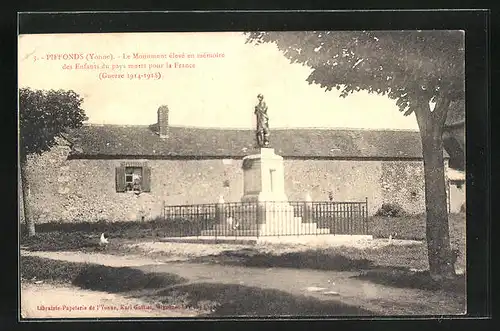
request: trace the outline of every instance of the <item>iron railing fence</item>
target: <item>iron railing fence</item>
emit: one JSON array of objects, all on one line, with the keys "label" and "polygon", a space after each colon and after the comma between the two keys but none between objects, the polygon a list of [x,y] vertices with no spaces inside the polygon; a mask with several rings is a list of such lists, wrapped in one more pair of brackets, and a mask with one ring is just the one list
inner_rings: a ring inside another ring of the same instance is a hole
[{"label": "iron railing fence", "polygon": [[362,202],[300,201],[274,202],[231,202],[191,205],[165,205],[163,216],[167,230],[169,236],[176,237],[206,236],[211,237],[218,237],[233,236],[237,237],[303,235],[341,234],[350,235],[368,235],[368,199]]}]

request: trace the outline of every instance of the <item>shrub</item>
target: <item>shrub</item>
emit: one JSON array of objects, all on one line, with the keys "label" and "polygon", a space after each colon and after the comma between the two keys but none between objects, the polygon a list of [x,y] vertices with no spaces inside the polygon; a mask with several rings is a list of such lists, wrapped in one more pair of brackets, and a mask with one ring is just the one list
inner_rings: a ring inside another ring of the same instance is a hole
[{"label": "shrub", "polygon": [[463,203],[462,204],[460,208],[460,212],[462,213],[465,213],[466,211],[466,204],[465,202]]},{"label": "shrub", "polygon": [[401,206],[397,204],[387,203],[383,203],[374,216],[400,217],[402,217],[407,215],[407,214]]}]

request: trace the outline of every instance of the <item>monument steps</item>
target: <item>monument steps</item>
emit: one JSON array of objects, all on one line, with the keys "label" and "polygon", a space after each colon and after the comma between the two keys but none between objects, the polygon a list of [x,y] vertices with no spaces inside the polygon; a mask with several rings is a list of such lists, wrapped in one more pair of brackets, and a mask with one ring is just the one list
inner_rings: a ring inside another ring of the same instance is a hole
[{"label": "monument steps", "polygon": [[260,227],[260,231],[264,233],[271,234],[288,234],[292,235],[299,234],[329,234],[331,229],[325,228],[319,228],[316,223],[302,223],[300,216],[297,222],[292,224],[288,223],[282,224],[276,223],[264,224]]},{"label": "monument steps", "polygon": [[216,235],[221,236],[257,236],[258,234],[263,235],[294,235],[317,234],[330,234],[330,229],[326,228],[321,228],[317,226],[317,223],[313,222],[303,223],[302,217],[294,217],[292,223],[290,218],[281,223],[278,220],[270,218],[269,223],[259,224],[247,224],[243,227],[236,229],[229,225],[223,224],[218,224],[212,229],[200,231],[202,236],[212,236]]},{"label": "monument steps", "polygon": [[247,237],[252,237],[257,236],[259,232],[257,229],[247,230],[236,230],[230,229],[223,231],[222,231],[214,229],[210,230],[205,230],[201,231],[200,236],[206,236],[233,237],[237,236],[244,237],[249,236]]},{"label": "monument steps", "polygon": [[205,230],[201,231],[200,236],[205,236],[232,237],[252,237],[260,235],[269,235],[273,236],[288,235],[311,235],[330,234],[330,230],[322,228],[312,229],[302,229],[299,231],[296,230],[292,231],[287,231],[287,229],[268,229],[264,228],[259,230],[256,229],[252,230],[235,230],[219,231],[214,229],[212,230]]}]

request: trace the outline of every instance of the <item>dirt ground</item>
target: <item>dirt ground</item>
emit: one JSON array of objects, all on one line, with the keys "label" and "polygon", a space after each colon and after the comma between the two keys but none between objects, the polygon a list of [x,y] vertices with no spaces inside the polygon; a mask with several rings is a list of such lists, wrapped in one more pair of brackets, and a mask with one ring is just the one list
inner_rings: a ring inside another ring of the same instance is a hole
[{"label": "dirt ground", "polygon": [[[220,243],[216,245],[172,242],[151,241],[147,242],[130,243],[125,246],[132,248],[136,248],[149,253],[159,253],[157,252],[167,253],[173,257],[190,257],[205,256],[213,254],[218,254],[226,250],[235,250],[248,248],[248,245],[228,244]],[[373,239],[371,240],[362,240],[352,241],[347,244],[343,242],[338,243],[337,246],[347,246],[351,248],[362,249],[376,249],[391,245],[401,246],[412,245],[421,245],[422,241],[404,240]],[[251,246],[260,252],[265,253],[281,254],[289,252],[297,252],[310,250],[312,245],[304,244],[291,244],[259,243]],[[320,246],[313,248],[324,248],[333,247],[331,242],[326,245]]]},{"label": "dirt ground", "polygon": [[[85,263],[95,263],[112,267],[134,267],[146,272],[163,272],[176,274],[189,280],[191,284],[196,283],[203,293],[211,292],[214,284],[219,284],[222,291],[234,284],[267,290],[278,290],[294,296],[307,296],[321,301],[336,300],[348,305],[359,307],[369,310],[378,315],[392,315],[463,314],[465,307],[461,299],[443,292],[403,288],[399,288],[372,283],[355,278],[357,272],[350,272],[281,268],[258,268],[235,266],[225,266],[200,263],[161,261],[142,256],[121,256],[102,254],[92,254],[77,252],[25,252],[21,254],[65,261]],[[129,299],[104,293],[97,294],[79,291],[83,298],[88,298],[92,302],[98,302],[105,299],[114,304]],[[39,292],[32,290],[25,295],[32,314],[37,303],[36,294],[46,292],[52,289],[43,287],[36,288]],[[54,304],[61,303],[65,299],[50,295],[48,300],[53,300]],[[125,315],[131,317],[143,312],[133,312],[127,311]],[[179,311],[171,311],[167,313],[182,316]],[[70,290],[66,289],[69,301]],[[91,312],[83,312],[92,315]],[[36,312],[40,314],[46,312]],[[146,312],[151,314],[156,312]]]},{"label": "dirt ground", "polygon": [[[149,317],[192,317],[197,316],[199,312],[192,310],[188,310],[166,305],[160,306],[153,305],[144,301],[120,295],[105,292],[84,290],[74,286],[58,284],[44,284],[24,283],[21,287],[21,317],[26,319],[35,318],[122,318],[126,317],[130,318]],[[91,309],[92,305],[96,309]]]}]

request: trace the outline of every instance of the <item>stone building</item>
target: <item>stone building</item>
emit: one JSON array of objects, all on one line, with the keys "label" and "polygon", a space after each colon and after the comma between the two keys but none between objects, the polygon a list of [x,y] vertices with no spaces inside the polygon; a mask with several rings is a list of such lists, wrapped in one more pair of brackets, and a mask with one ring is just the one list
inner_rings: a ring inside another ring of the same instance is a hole
[{"label": "stone building", "polygon": [[[158,109],[158,123],[150,126],[86,125],[72,132],[49,152],[30,159],[28,165],[29,185],[29,206],[37,222],[60,221],[134,220],[151,219],[162,214],[163,205],[215,203],[222,194],[226,202],[239,201],[243,192],[242,157],[257,152],[253,130],[200,128],[168,126],[168,107]],[[290,201],[303,200],[307,192],[315,201],[328,201],[330,196],[335,201],[363,201],[368,198],[369,214],[374,214],[383,203],[397,203],[410,213],[424,213],[424,185],[421,143],[419,133],[415,131],[341,129],[275,129],[270,132],[271,147],[284,158],[285,190]],[[138,184],[141,194],[136,194],[133,186]],[[448,166],[448,158],[445,152],[445,170]]]},{"label": "stone building", "polygon": [[451,168],[449,168],[448,173],[448,195],[449,211],[454,213],[465,211],[466,182],[465,172]]},{"label": "stone building", "polygon": [[465,152],[466,148],[465,133],[465,105],[463,100],[451,104],[445,124],[443,136],[444,147],[450,156],[450,162],[449,164],[450,168],[461,171],[465,171]]}]

